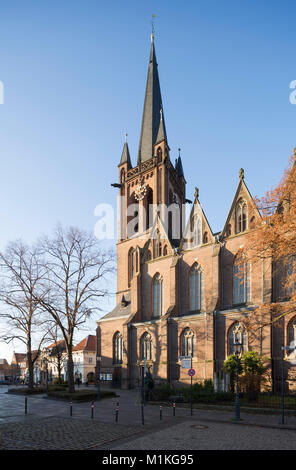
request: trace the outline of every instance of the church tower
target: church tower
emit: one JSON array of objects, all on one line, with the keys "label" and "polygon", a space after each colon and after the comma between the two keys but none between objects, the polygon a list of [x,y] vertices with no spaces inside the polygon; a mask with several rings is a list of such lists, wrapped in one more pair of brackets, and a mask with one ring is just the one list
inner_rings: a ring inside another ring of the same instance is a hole
[{"label": "church tower", "polygon": [[[163,217],[162,224],[166,227],[167,235],[173,245],[177,246],[181,237],[184,217],[183,208],[185,201],[185,188],[186,184],[180,154],[174,165],[171,161],[163,108],[153,33],[152,35],[142,121],[139,146],[137,158],[137,165],[133,167],[126,138],[119,165],[119,194],[120,198],[119,209],[117,254],[118,254],[118,300],[119,302],[123,293],[130,288],[128,276],[129,267],[128,254],[130,250],[143,249],[153,226],[157,223],[157,217]],[[173,205],[179,205],[178,230],[174,231],[174,221],[170,213],[161,209]],[[140,254],[133,262],[132,270],[139,271]],[[179,235],[174,238],[174,232]]]}]

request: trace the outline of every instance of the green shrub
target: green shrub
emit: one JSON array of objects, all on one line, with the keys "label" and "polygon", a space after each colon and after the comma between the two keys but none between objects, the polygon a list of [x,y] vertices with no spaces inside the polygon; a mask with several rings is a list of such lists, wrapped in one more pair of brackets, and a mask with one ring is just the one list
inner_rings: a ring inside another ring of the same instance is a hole
[{"label": "green shrub", "polygon": [[67,386],[68,384],[68,382],[63,380],[61,377],[60,381],[58,377],[55,377],[53,380],[52,384],[55,385],[63,386]]},{"label": "green shrub", "polygon": [[[93,401],[97,400],[97,391],[89,390],[82,390],[71,393],[64,390],[62,391],[55,391],[49,390],[48,395],[49,397],[56,398],[64,400],[81,401]],[[102,399],[105,398],[115,397],[117,396],[115,392],[111,391],[101,391],[100,395]]]},{"label": "green shrub", "polygon": [[36,387],[32,389],[31,389],[23,387],[21,388],[16,388],[10,389],[9,388],[8,393],[24,395],[37,394],[41,394],[46,393],[46,388],[44,387]]},{"label": "green shrub", "polygon": [[243,372],[246,374],[250,374],[257,375],[261,376],[264,372],[264,368],[262,359],[257,352],[253,351],[249,351],[242,354],[242,364]]}]

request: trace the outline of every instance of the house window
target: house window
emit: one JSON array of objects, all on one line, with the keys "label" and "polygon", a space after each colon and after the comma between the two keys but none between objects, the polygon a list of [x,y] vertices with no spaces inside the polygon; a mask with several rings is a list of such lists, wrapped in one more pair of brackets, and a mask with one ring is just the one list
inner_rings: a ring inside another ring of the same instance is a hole
[{"label": "house window", "polygon": [[116,332],[113,339],[113,362],[114,364],[118,364],[122,363],[123,350],[123,346],[122,335],[118,332]]},{"label": "house window", "polygon": [[245,328],[241,323],[237,322],[233,324],[229,330],[228,335],[228,351],[229,355],[235,354],[234,353],[234,343],[238,343],[242,345],[242,352],[244,352],[248,351],[248,339],[247,332]]},{"label": "house window", "polygon": [[190,310],[193,311],[197,310],[201,310],[203,306],[203,274],[201,268],[196,264],[191,268],[190,274],[190,278],[189,282],[190,284]]},{"label": "house window", "polygon": [[144,360],[144,359],[148,360],[152,360],[153,358],[153,347],[152,338],[150,334],[146,332],[146,333],[143,334],[140,341],[140,351],[141,359]]},{"label": "house window", "polygon": [[153,315],[154,317],[158,317],[162,315],[163,313],[163,281],[160,275],[158,274],[154,277],[153,284]]},{"label": "house window", "polygon": [[250,268],[249,263],[241,263],[239,264],[234,264],[233,271],[233,291],[234,289],[233,301],[234,305],[244,304],[250,300]]},{"label": "house window", "polygon": [[236,207],[236,233],[240,233],[246,231],[247,229],[247,207],[246,202],[241,199],[240,199]]},{"label": "house window", "polygon": [[181,337],[181,356],[188,356],[192,357],[194,354],[194,334],[190,328],[187,328],[182,332]]}]

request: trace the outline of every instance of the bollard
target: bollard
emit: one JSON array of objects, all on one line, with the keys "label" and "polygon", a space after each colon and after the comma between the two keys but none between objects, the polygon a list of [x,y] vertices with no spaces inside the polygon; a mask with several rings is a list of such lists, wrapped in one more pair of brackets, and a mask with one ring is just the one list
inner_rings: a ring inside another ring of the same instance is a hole
[{"label": "bollard", "polygon": [[94,417],[94,401],[92,401],[91,406],[91,419],[95,418]]},{"label": "bollard", "polygon": [[119,407],[119,403],[117,401],[116,408],[116,412],[115,421],[118,422]]},{"label": "bollard", "polygon": [[25,397],[25,414],[27,414],[27,397]]},{"label": "bollard", "polygon": [[141,407],[141,411],[142,421],[142,425],[144,425],[144,407],[142,402]]},{"label": "bollard", "polygon": [[176,405],[177,404],[173,403],[173,416],[177,415],[176,414]]},{"label": "bollard", "polygon": [[70,402],[70,416],[72,416],[72,402]]},{"label": "bollard", "polygon": [[160,420],[162,420],[162,406],[160,406]]}]

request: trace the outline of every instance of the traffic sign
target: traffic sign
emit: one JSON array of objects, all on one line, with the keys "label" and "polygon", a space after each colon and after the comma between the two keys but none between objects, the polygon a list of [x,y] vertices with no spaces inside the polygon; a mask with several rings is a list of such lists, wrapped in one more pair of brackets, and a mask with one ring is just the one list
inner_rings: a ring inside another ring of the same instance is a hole
[{"label": "traffic sign", "polygon": [[189,369],[188,371],[188,375],[191,377],[193,377],[195,374],[195,370],[193,369]]}]

